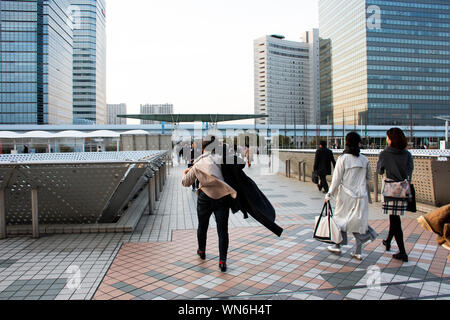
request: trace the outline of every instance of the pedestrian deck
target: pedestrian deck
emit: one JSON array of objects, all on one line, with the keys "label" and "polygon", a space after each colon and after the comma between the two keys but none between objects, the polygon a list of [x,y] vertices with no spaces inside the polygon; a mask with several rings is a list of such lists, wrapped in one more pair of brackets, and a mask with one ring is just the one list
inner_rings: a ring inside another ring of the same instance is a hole
[{"label": "pedestrian deck", "polygon": [[448,252],[436,245],[434,235],[422,229],[415,220],[418,215],[408,214],[403,221],[406,247],[411,261],[403,264],[391,258],[396,248],[394,243],[391,253],[386,253],[380,241],[386,236],[388,222],[378,205],[370,205],[371,226],[380,233],[379,239],[367,245],[363,250],[364,261],[360,262],[350,259],[351,246],[345,246],[341,257],[328,253],[326,246],[312,239],[312,223],[322,208],[324,195],[312,185],[274,175],[260,175],[259,168],[246,169],[272,202],[277,211],[277,222],[286,229],[281,238],[276,237],[252,219],[244,220],[241,213],[230,216],[230,247],[227,273],[221,273],[218,268],[217,238],[213,218],[208,236],[207,261],[202,261],[196,255],[196,194],[189,188],[182,188],[180,181],[184,166],[177,166],[170,170],[170,175],[154,214],[144,213],[133,233],[123,234],[107,234],[52,235],[36,239],[21,236],[0,240],[0,299],[62,300],[75,299],[311,299],[450,299],[450,265],[446,259]]}]

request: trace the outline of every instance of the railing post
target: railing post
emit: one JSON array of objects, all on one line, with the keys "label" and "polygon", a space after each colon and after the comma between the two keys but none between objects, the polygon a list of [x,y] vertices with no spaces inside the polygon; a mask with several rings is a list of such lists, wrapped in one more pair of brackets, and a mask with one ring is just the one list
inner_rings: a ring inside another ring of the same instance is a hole
[{"label": "railing post", "polygon": [[5,203],[4,194],[5,194],[3,189],[1,190],[0,191],[0,239],[5,239],[7,236],[6,217]]},{"label": "railing post", "polygon": [[167,175],[168,171],[167,168],[167,164],[168,163],[164,162],[164,186],[166,183],[167,179]]},{"label": "railing post", "polygon": [[39,224],[38,205],[38,190],[36,189],[32,189],[31,191],[31,195],[32,215],[32,237],[36,239],[37,238],[39,238]]},{"label": "railing post", "polygon": [[302,163],[304,162],[300,161],[298,163],[298,177],[299,181],[301,181],[302,173]]},{"label": "railing post", "polygon": [[291,178],[291,168],[292,160],[289,160],[289,178]]},{"label": "railing post", "polygon": [[163,185],[164,187],[166,183],[166,179],[167,171],[166,164],[164,161],[163,166],[163,174],[164,178],[163,181]]},{"label": "railing post", "polygon": [[160,177],[159,168],[157,172],[155,172],[155,201],[159,201],[160,197],[159,198],[160,188],[160,181],[159,183]]},{"label": "railing post", "polygon": [[303,164],[303,171],[302,169],[303,177],[303,182],[306,182],[306,161],[304,161]]},{"label": "railing post", "polygon": [[290,160],[286,160],[286,177],[290,178]]},{"label": "railing post", "polygon": [[149,215],[151,215],[152,214],[154,209],[155,195],[155,185],[154,181],[155,177],[153,174],[153,176],[149,178],[148,186],[148,190],[149,196],[148,194],[149,200]]},{"label": "railing post", "polygon": [[164,163],[164,184],[165,186],[167,179],[167,166],[165,161]]},{"label": "railing post", "polygon": [[160,193],[162,192],[163,188],[163,177],[164,179],[163,172],[163,167],[162,165],[159,169],[159,187]]},{"label": "railing post", "polygon": [[376,171],[374,174],[374,194],[375,202],[379,202],[379,191],[378,193],[379,187],[378,178],[378,174]]}]

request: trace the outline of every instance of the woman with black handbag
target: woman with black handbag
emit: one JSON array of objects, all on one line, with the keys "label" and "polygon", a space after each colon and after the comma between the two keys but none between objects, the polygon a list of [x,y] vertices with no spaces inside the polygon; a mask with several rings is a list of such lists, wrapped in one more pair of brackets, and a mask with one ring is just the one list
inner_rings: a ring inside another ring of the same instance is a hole
[{"label": "woman with black handbag", "polygon": [[[407,149],[407,139],[403,131],[398,128],[391,128],[387,133],[387,148],[380,154],[377,166],[377,172],[381,175],[385,174],[388,181],[384,181],[383,186],[391,181],[394,182],[402,182],[407,180],[410,185],[414,168],[414,164],[412,155]],[[389,221],[390,221],[389,233],[387,239],[382,241],[387,251],[390,251],[392,238],[395,238],[400,251],[392,257],[403,262],[408,262],[408,256],[405,248],[401,223],[401,219],[408,207],[408,198],[391,198],[383,195],[383,212],[390,215]]]}]

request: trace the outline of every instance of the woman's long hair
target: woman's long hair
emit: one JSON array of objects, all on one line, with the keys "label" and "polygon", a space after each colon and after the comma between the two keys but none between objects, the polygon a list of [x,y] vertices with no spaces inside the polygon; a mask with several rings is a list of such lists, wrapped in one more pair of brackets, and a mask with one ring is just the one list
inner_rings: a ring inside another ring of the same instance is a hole
[{"label": "woman's long hair", "polygon": [[357,157],[361,156],[360,155],[360,145],[362,142],[362,140],[359,134],[355,132],[351,132],[346,136],[345,143],[345,148],[344,153],[345,153],[351,154]]}]

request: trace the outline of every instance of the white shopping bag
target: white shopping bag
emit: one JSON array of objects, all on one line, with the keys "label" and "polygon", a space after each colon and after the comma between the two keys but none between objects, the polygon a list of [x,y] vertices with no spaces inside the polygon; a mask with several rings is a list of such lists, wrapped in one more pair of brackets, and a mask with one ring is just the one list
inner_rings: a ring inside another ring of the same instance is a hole
[{"label": "white shopping bag", "polygon": [[331,207],[331,203],[325,203],[320,216],[316,217],[315,222],[314,234],[313,236],[316,240],[327,243],[338,244],[342,242],[343,240],[340,228],[334,221]]}]

